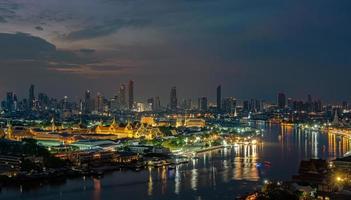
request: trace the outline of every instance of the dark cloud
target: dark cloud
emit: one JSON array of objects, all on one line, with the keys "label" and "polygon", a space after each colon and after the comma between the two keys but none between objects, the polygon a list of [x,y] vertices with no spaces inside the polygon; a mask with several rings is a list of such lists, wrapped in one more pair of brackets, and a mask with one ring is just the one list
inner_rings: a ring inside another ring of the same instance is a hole
[{"label": "dark cloud", "polygon": [[78,50],[82,53],[87,54],[89,54],[93,53],[97,50],[93,49],[88,49],[84,48],[86,49],[82,49]]},{"label": "dark cloud", "polygon": [[43,59],[50,57],[52,53],[56,51],[56,47],[55,46],[40,38],[32,36],[28,34],[22,33],[11,34],[5,33],[0,33],[0,60],[23,59]]},{"label": "dark cloud", "polygon": [[35,29],[41,31],[43,31],[45,29],[41,26],[36,26]]},{"label": "dark cloud", "polygon": [[119,19],[117,20],[110,21],[106,22],[103,22],[103,24],[90,26],[77,31],[70,32],[69,34],[63,36],[64,39],[69,40],[85,40],[103,36],[107,36],[117,31],[122,28],[127,27],[138,27],[143,26],[147,22],[143,20],[125,20]]}]

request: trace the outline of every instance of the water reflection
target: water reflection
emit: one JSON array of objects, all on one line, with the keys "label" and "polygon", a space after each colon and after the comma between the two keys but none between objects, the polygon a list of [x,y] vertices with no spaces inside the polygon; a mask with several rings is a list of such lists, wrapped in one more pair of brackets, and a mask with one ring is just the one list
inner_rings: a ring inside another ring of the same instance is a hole
[{"label": "water reflection", "polygon": [[235,149],[236,153],[234,160],[233,175],[233,179],[236,180],[240,180],[257,181],[260,179],[259,174],[257,166],[258,161],[257,152],[257,145],[242,145]]},{"label": "water reflection", "polygon": [[94,178],[93,179],[93,199],[96,200],[100,200],[101,196],[101,183],[100,179]]},{"label": "water reflection", "polygon": [[147,194],[150,196],[152,196],[153,188],[153,182],[152,173],[152,169],[150,166],[148,169],[148,183],[147,181],[148,189]]},{"label": "water reflection", "polygon": [[[326,132],[321,132],[309,130],[303,130],[299,128],[293,128],[290,126],[280,126],[280,132],[277,138],[279,142],[281,154],[282,156],[293,155],[297,153],[301,159],[318,158],[329,159],[334,159],[337,157],[343,156],[346,152],[350,151],[350,138],[347,137]],[[270,127],[273,129],[275,127]]]}]

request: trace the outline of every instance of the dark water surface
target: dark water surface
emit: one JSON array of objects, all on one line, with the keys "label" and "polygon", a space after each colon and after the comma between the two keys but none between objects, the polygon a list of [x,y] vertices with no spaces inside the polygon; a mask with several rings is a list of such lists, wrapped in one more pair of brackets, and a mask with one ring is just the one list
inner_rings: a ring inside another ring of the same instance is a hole
[{"label": "dark water surface", "polygon": [[[288,180],[297,172],[300,160],[304,159],[315,158],[333,159],[342,155],[350,150],[350,140],[341,136],[313,131],[305,131],[291,127],[260,123],[250,124],[264,130],[263,144],[252,146],[242,146],[230,148],[199,154],[199,159],[193,161],[188,164],[179,166],[174,171],[166,168],[148,169],[138,172],[128,171],[114,172],[101,178],[80,178],[36,186],[29,186],[2,188],[0,195],[0,199],[10,200],[25,199],[47,200],[56,199],[106,200],[125,199],[131,200],[138,199],[194,199],[198,200],[209,199],[234,199],[238,195],[247,193],[260,186],[265,179]],[[257,167],[257,163],[269,161],[272,166]]]}]

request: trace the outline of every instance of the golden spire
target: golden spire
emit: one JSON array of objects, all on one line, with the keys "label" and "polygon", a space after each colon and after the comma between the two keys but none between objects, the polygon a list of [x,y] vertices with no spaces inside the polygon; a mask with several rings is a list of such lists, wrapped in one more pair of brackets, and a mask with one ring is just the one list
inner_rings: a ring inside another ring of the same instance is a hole
[{"label": "golden spire", "polygon": [[11,125],[10,120],[7,121],[7,126],[6,135],[7,139],[11,140],[12,138],[13,130],[12,123]]}]

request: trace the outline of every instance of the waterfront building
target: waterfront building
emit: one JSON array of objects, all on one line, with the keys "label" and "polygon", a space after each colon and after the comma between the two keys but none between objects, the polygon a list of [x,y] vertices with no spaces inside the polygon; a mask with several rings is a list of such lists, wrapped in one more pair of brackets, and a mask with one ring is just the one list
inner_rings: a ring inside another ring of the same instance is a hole
[{"label": "waterfront building", "polygon": [[79,150],[87,150],[96,149],[100,149],[108,151],[116,151],[116,148],[120,146],[115,142],[111,140],[103,140],[89,139],[87,140],[80,140],[71,144],[71,145],[79,148]]}]

